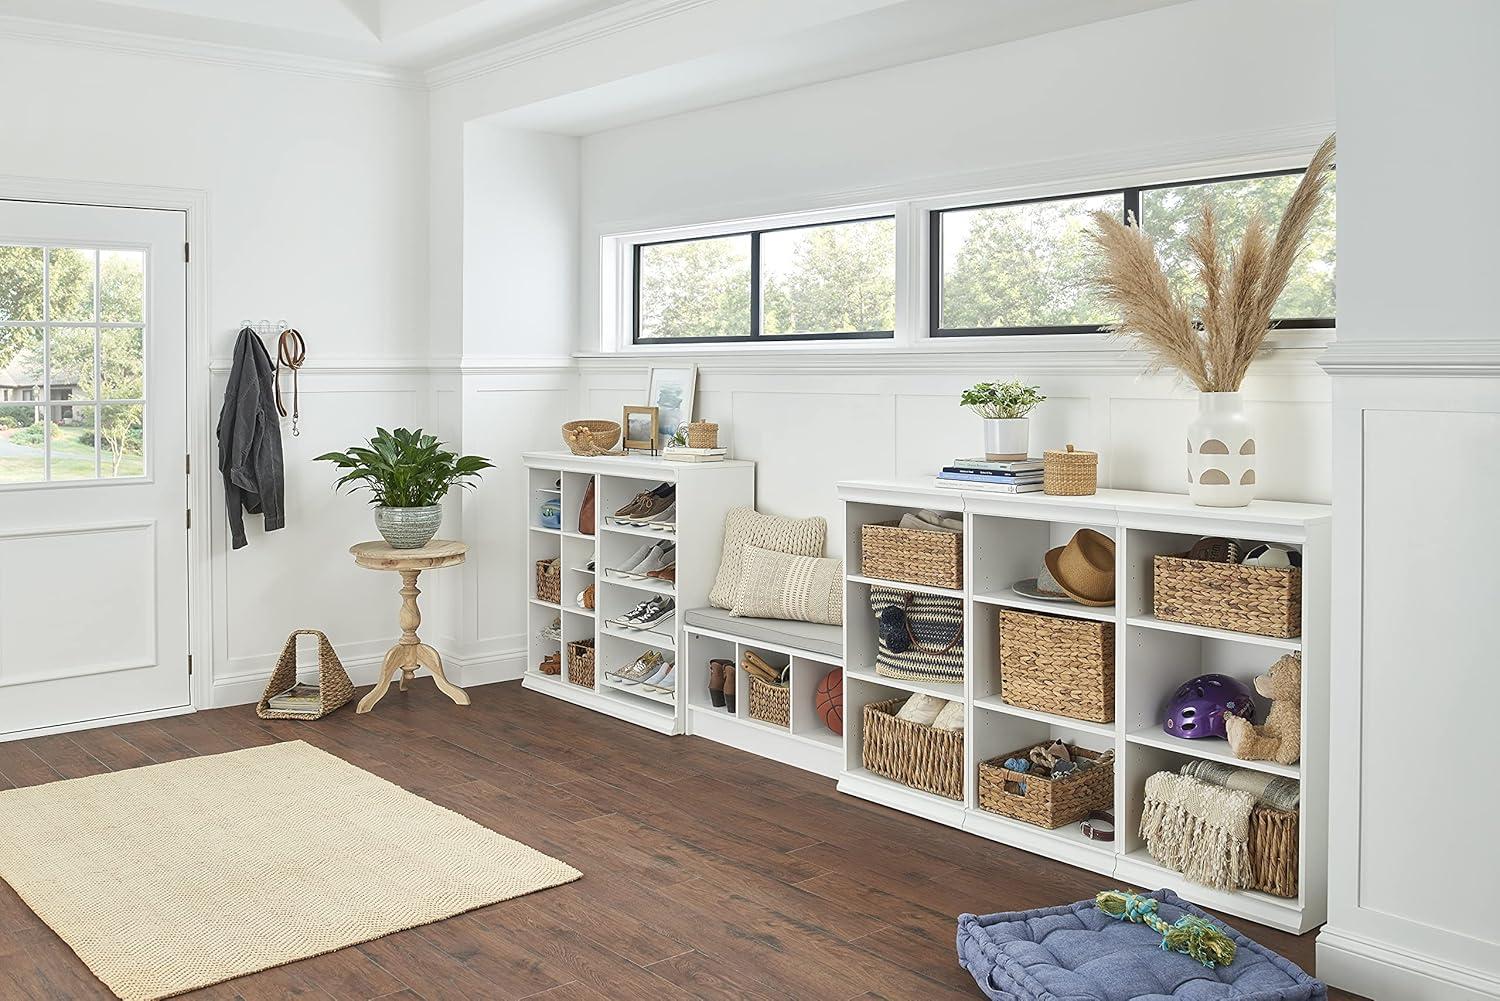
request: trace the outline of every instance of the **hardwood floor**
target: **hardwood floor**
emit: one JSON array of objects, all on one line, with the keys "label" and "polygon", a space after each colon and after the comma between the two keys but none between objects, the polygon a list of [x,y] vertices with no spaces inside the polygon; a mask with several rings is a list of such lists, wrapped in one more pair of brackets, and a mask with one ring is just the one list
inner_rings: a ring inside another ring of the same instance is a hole
[{"label": "hardwood floor", "polygon": [[[955,959],[955,915],[1027,908],[1082,899],[1111,884],[1107,879],[835,793],[834,782],[692,737],[667,738],[506,684],[471,689],[472,707],[457,708],[424,679],[406,693],[392,691],[368,716],[355,716],[352,705],[321,722],[260,721],[248,706],[0,745],[0,790],[300,738],[572,865],[586,874],[578,882],[190,994],[219,1001],[306,998],[327,1001],[495,999],[594,1001],[601,999],[912,999],[981,997]],[[56,936],[0,881],[0,1000],[110,998],[110,994]],[[1232,924],[1312,970],[1314,935],[1295,937],[1230,918]]]}]

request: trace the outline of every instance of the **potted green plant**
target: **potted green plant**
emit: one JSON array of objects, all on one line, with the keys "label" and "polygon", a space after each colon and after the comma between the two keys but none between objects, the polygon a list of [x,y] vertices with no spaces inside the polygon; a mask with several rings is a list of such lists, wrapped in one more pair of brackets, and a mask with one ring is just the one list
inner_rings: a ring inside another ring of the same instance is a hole
[{"label": "potted green plant", "polygon": [[979,383],[963,391],[960,403],[984,419],[985,450],[988,461],[1015,461],[1027,458],[1029,442],[1029,412],[1046,399],[1037,386],[1027,385],[1016,379],[1005,382]]},{"label": "potted green plant", "polygon": [[335,486],[371,490],[377,529],[388,544],[397,549],[416,549],[424,546],[435,536],[442,521],[441,501],[453,486],[473,487],[482,470],[494,467],[490,461],[480,456],[462,456],[443,448],[437,438],[422,431],[399,428],[392,432],[377,427],[377,434],[362,446],[353,446],[342,452],[331,452],[318,456],[315,461],[329,461],[345,472]]}]

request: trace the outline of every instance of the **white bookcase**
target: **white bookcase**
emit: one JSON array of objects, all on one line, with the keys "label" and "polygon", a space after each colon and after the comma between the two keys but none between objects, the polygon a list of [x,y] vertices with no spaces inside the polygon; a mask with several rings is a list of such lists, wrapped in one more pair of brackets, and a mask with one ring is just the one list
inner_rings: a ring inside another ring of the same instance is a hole
[{"label": "white bookcase", "polygon": [[[646,455],[581,457],[565,452],[523,453],[526,476],[528,636],[524,686],[664,733],[684,733],[689,671],[680,663],[675,694],[669,695],[613,683],[604,673],[627,665],[648,649],[656,649],[674,662],[685,647],[682,611],[706,605],[719,564],[724,518],[731,508],[755,505],[755,470],[752,462],[677,463]],[[667,481],[676,486],[676,522],[671,531],[608,524],[607,517],[638,494]],[[677,542],[676,582],[625,579],[605,574],[646,542],[665,540]],[[673,596],[678,609],[664,625],[647,630],[627,630],[607,622],[658,593]],[[595,678],[593,687],[574,686],[568,679],[566,643],[592,638],[595,642]],[[535,563],[560,557],[562,564],[561,602],[556,604],[537,598]],[[590,480],[596,485],[596,531],[592,536],[578,533],[580,509]],[[542,527],[540,508],[549,496],[561,499],[561,528]],[[562,673],[553,677],[537,669],[548,653],[562,654]],[[590,584],[596,584],[595,610],[578,608],[575,596]],[[559,616],[563,627],[560,641],[543,638],[542,631]],[[592,560],[597,572],[586,569]]]},{"label": "white bookcase", "polygon": [[[997,494],[946,489],[924,484],[853,482],[840,484],[848,568],[845,619],[845,763],[839,790],[1142,887],[1169,886],[1188,900],[1299,934],[1326,919],[1327,761],[1331,510],[1326,506],[1259,501],[1243,509],[1195,508],[1186,496],[1109,490],[1084,498]],[[1301,780],[1299,897],[1287,899],[1252,891],[1228,892],[1204,887],[1153,861],[1138,834],[1146,778],[1156,770],[1176,769],[1191,758],[1206,758]],[[957,596],[964,602],[966,638],[964,680],[950,685],[890,680],[875,674],[876,635],[868,596],[872,580],[861,575],[861,525],[891,520],[920,507],[960,514],[965,522],[964,588],[949,590],[896,582],[898,588]],[[1185,552],[1197,538],[1208,535],[1286,544],[1303,553],[1303,636],[1279,639],[1157,620],[1152,613],[1153,556]],[[998,614],[1006,607],[1114,623],[1116,640],[1115,721],[1100,724],[1009,706],[1000,697]],[[1161,730],[1161,710],[1177,685],[1203,672],[1221,672],[1248,683],[1288,650],[1303,653],[1302,760],[1291,766],[1234,759],[1225,740],[1179,740]],[[1098,751],[1114,749],[1116,841],[1099,843],[1082,836],[1076,824],[1050,831],[981,810],[976,797],[979,762],[1048,738],[1061,738]],[[862,707],[904,692],[926,692],[966,704],[964,798],[953,800],[916,790],[866,771],[861,762]],[[1113,607],[1095,608],[1027,599],[1010,590],[1016,580],[1036,575],[1046,549],[1064,544],[1082,526],[1114,538],[1117,558],[1117,601]]]}]

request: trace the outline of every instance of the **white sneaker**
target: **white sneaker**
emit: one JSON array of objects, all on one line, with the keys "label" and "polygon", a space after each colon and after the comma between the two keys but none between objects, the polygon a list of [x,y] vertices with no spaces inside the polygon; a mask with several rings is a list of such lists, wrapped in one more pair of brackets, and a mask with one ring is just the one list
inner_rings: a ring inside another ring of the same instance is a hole
[{"label": "white sneaker", "polygon": [[629,570],[637,564],[645,560],[657,544],[646,543],[621,563],[619,568],[606,568],[606,573],[613,576],[622,577],[631,577]]},{"label": "white sneaker", "polygon": [[648,678],[641,682],[642,687],[662,691],[675,691],[675,663],[664,661],[659,669]]},{"label": "white sneaker", "polygon": [[655,676],[662,669],[663,661],[661,654],[655,651],[649,651],[642,655],[629,667],[615,675],[616,680],[628,685],[640,684],[647,679]]}]

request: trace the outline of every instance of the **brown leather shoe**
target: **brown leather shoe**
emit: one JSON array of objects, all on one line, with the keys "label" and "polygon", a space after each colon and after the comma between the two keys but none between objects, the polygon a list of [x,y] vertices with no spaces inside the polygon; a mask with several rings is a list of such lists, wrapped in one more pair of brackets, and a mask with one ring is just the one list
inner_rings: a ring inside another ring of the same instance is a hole
[{"label": "brown leather shoe", "polygon": [[709,692],[712,706],[723,708],[726,704],[725,693],[726,676],[732,675],[734,671],[734,666],[732,662],[720,659],[714,659],[710,661]]},{"label": "brown leather shoe", "polygon": [[661,569],[648,572],[645,576],[675,583],[675,563]]},{"label": "brown leather shoe", "polygon": [[726,710],[731,714],[736,713],[736,671],[731,664],[724,674],[723,687],[723,694]]}]

